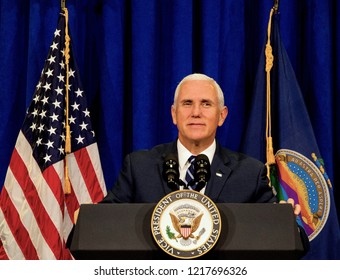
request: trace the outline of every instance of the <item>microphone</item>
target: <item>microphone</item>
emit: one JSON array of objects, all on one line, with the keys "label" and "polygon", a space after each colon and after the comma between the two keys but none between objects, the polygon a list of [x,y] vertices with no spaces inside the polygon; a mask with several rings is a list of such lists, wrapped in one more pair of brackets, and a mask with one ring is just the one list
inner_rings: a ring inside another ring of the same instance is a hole
[{"label": "microphone", "polygon": [[196,158],[194,164],[194,177],[195,181],[197,184],[195,190],[199,191],[206,186],[207,183],[211,176],[210,164],[209,160],[207,156],[203,154],[199,154]]},{"label": "microphone", "polygon": [[162,175],[168,186],[173,190],[178,190],[179,182],[179,168],[176,154],[169,154],[165,159],[164,163],[163,164],[163,170]]}]

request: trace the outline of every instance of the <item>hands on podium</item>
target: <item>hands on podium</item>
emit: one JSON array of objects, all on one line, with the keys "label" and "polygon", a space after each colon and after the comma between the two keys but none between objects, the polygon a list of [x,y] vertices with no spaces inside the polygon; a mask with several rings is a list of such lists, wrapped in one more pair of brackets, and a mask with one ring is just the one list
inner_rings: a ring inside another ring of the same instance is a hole
[{"label": "hands on podium", "polygon": [[290,198],[289,197],[287,201],[283,200],[282,200],[278,203],[283,204],[287,203],[291,204],[294,212],[295,216],[298,216],[301,212],[301,206],[299,204],[295,204],[295,203],[294,199]]}]

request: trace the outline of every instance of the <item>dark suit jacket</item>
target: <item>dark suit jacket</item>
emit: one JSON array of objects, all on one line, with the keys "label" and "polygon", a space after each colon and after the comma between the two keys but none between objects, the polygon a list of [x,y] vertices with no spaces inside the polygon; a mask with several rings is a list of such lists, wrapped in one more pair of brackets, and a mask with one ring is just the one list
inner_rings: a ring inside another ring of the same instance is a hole
[{"label": "dark suit jacket", "polygon": [[[277,201],[271,189],[268,185],[268,180],[266,176],[267,171],[265,165],[259,161],[246,155],[231,151],[217,144],[216,151],[211,166],[211,177],[206,188],[205,194],[216,203],[254,203],[258,202],[262,203]],[[172,191],[167,185],[165,181],[162,177],[163,165],[166,156],[171,153],[177,153],[177,146],[176,141],[171,143],[156,146],[150,150],[145,150],[134,152],[126,156],[123,167],[119,175],[117,182],[102,202],[115,202],[122,203],[126,202],[141,203],[155,203]]]}]

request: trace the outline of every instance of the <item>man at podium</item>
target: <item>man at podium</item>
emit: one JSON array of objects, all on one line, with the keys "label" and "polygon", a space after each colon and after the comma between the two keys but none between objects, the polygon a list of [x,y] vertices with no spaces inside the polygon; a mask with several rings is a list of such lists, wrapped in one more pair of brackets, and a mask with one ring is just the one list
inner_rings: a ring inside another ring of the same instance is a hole
[{"label": "man at podium", "polygon": [[[215,139],[217,128],[222,126],[228,114],[228,109],[224,102],[224,96],[221,88],[215,80],[203,74],[192,74],[183,78],[176,88],[171,113],[173,122],[178,128],[178,141],[159,145],[149,150],[137,151],[127,155],[117,181],[115,185],[102,202],[107,203],[144,203],[157,202],[163,197],[176,189],[191,188],[202,192],[215,202],[220,203],[274,203],[276,199],[269,184],[266,167],[262,162],[243,154],[235,152],[221,146]],[[193,174],[189,160],[199,155],[206,156],[209,166],[210,179],[205,185],[198,188],[196,183],[191,181]],[[169,181],[164,175],[165,163],[171,154],[179,173],[175,183]],[[300,211],[300,205],[294,205],[294,201],[289,201],[293,206],[296,216]]]},{"label": "man at podium", "polygon": [[[145,234],[150,225],[145,226],[144,220],[147,215],[143,207],[137,205],[153,204],[177,190],[188,189],[193,189],[208,197],[212,202],[225,205],[236,204],[263,203],[257,206],[270,206],[266,203],[275,203],[277,200],[270,186],[265,165],[259,161],[246,155],[232,151],[221,146],[215,139],[217,128],[222,126],[228,114],[228,108],[225,106],[223,92],[214,79],[202,74],[192,74],[185,77],[177,86],[171,111],[173,123],[178,127],[178,137],[176,141],[156,146],[149,150],[136,151],[126,156],[123,167],[115,184],[101,203],[115,203],[117,207],[122,203],[132,203],[129,211],[116,209],[120,214],[120,220],[123,224],[119,228],[127,228],[133,224],[130,234],[138,233],[138,237],[132,237],[122,245],[110,239],[117,230],[109,229],[117,223],[106,221],[112,219],[111,215],[104,219],[104,224],[92,227],[92,223],[98,223],[98,217],[105,216],[103,207],[99,207],[95,216],[88,208],[89,221],[85,219],[82,224],[84,236],[81,243],[78,235],[75,244],[75,252],[79,251],[79,255],[92,258],[95,250],[101,259],[105,253],[109,259],[113,256],[128,257],[125,253],[134,250],[134,257],[155,257],[154,245],[149,234]],[[278,257],[291,258],[297,252],[295,247],[296,235],[302,240],[304,252],[308,250],[308,238],[302,228],[296,232],[289,230],[295,227],[294,215],[289,215],[291,222],[278,225],[272,213],[266,213],[264,217],[265,223],[259,224],[241,209],[236,206],[224,210],[226,228],[232,228],[231,233],[224,229],[222,239],[213,256],[247,258],[251,257],[258,258]],[[92,237],[91,228],[99,229],[99,237],[91,248]],[[300,205],[294,205],[294,201],[290,199],[295,216],[300,214]],[[254,211],[261,217],[260,211],[262,207],[257,207]],[[249,235],[251,229],[253,242],[248,243]],[[130,214],[140,216],[131,221]],[[272,232],[264,242],[263,238],[268,232]],[[233,220],[245,219],[244,222],[237,223]],[[104,240],[102,245],[98,245],[99,240]],[[111,242],[109,247],[105,242]],[[86,252],[92,252],[88,257]],[[112,252],[106,248],[111,247]],[[286,250],[287,246],[292,251]],[[104,237],[110,234],[110,238]]]}]

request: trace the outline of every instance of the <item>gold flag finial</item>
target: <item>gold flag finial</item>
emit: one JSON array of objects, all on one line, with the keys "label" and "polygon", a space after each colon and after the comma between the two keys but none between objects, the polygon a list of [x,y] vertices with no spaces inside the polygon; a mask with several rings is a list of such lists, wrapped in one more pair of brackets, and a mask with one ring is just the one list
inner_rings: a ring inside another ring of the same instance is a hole
[{"label": "gold flag finial", "polygon": [[279,5],[279,0],[274,0],[274,4],[273,8],[275,13],[278,13]]},{"label": "gold flag finial", "polygon": [[66,0],[61,0],[61,9],[67,8],[66,7]]}]

